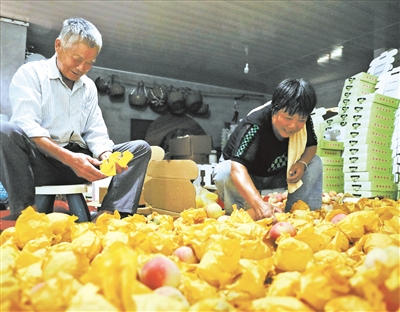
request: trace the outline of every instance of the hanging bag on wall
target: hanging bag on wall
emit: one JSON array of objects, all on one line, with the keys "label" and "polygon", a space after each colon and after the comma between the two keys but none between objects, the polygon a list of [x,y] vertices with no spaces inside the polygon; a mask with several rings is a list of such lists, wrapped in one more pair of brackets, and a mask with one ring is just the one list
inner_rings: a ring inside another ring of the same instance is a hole
[{"label": "hanging bag on wall", "polygon": [[108,93],[110,97],[122,97],[125,93],[125,88],[120,79],[117,75],[112,75],[110,79]]},{"label": "hanging bag on wall", "polygon": [[98,77],[95,81],[95,84],[99,92],[107,92],[108,90],[108,79],[107,81],[103,78],[102,77]]},{"label": "hanging bag on wall", "polygon": [[166,86],[160,86],[154,83],[154,87],[148,91],[147,96],[149,103],[150,108],[155,112],[160,114],[165,113],[168,109],[167,103],[166,103],[168,95],[168,91]]},{"label": "hanging bag on wall", "polygon": [[147,94],[146,89],[142,80],[138,84],[132,91],[129,95],[129,101],[130,105],[134,106],[138,106],[142,107],[146,105],[148,102]]},{"label": "hanging bag on wall", "polygon": [[194,113],[194,114],[199,115],[206,115],[209,111],[209,104],[203,103],[201,107],[195,112]]},{"label": "hanging bag on wall", "polygon": [[200,90],[198,91],[193,91],[189,88],[187,88],[186,94],[185,105],[188,110],[192,112],[195,112],[200,109],[203,103],[202,94]]},{"label": "hanging bag on wall", "polygon": [[176,89],[172,86],[171,86],[169,90],[167,102],[169,109],[170,112],[174,114],[183,114],[185,111],[185,96],[182,90]]}]

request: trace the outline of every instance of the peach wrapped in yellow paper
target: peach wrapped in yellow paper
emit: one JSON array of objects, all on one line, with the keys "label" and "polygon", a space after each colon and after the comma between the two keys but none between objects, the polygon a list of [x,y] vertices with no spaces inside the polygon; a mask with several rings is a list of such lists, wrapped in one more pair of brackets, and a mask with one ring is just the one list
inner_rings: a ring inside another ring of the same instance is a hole
[{"label": "peach wrapped in yellow paper", "polygon": [[115,176],[116,174],[116,164],[123,168],[127,166],[127,165],[133,158],[134,157],[132,153],[128,151],[123,151],[125,152],[116,152],[112,153],[110,157],[108,159],[104,159],[101,165],[100,166],[100,171],[106,175],[109,176]]}]

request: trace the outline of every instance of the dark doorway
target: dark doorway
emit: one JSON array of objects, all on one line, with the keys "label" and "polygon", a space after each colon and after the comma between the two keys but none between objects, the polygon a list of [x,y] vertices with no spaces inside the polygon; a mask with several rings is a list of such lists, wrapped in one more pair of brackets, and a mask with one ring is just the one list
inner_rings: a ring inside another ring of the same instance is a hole
[{"label": "dark doorway", "polygon": [[150,125],[153,121],[153,120],[133,119],[131,119],[131,130],[130,139],[133,140],[140,140],[138,139],[144,140],[146,136],[147,131]]}]

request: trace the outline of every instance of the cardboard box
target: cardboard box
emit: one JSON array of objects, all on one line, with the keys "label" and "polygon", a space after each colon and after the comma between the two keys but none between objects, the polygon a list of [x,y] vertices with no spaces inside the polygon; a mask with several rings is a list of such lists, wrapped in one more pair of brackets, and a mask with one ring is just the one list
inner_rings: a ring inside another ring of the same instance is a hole
[{"label": "cardboard box", "polygon": [[323,190],[323,192],[335,191],[338,193],[343,192],[344,188],[344,184],[343,182],[335,181],[337,182],[332,181],[330,182],[323,182],[322,188]]},{"label": "cardboard box", "polygon": [[393,123],[395,119],[395,113],[396,109],[392,107],[387,106],[374,102],[366,102],[365,105],[358,105],[351,106],[347,109],[346,113],[351,119],[351,121],[358,121],[359,119],[366,120],[372,120],[376,118],[380,115],[384,115],[389,118],[391,118],[391,123]]},{"label": "cardboard box", "polygon": [[334,191],[338,192],[342,192],[344,188],[344,174],[345,173],[341,172],[340,173],[328,174],[324,174],[323,177],[323,181],[322,185],[324,193],[325,192]]},{"label": "cardboard box", "polygon": [[383,73],[379,76],[378,82],[376,85],[376,92],[380,94],[381,94],[395,98],[400,98],[400,67],[396,67],[391,70],[391,71]]},{"label": "cardboard box", "polygon": [[392,132],[384,130],[371,128],[362,128],[350,131],[345,134],[344,145],[346,147],[354,145],[349,143],[352,141],[361,142],[363,144],[374,144],[382,146],[388,146],[390,147],[392,135]]},{"label": "cardboard box", "polygon": [[343,165],[343,171],[344,173],[349,172],[370,172],[379,171],[383,173],[388,174],[392,172],[392,165],[388,166],[387,164],[381,164],[378,162],[371,162],[369,163],[365,162],[361,162],[359,163],[347,163]]},{"label": "cardboard box", "polygon": [[364,154],[360,154],[348,156],[343,156],[344,161],[344,165],[349,164],[358,164],[362,163],[371,164],[379,163],[380,165],[391,166],[392,162],[392,159],[390,155],[371,154],[365,153]]},{"label": "cardboard box", "polygon": [[208,156],[211,152],[212,146],[212,139],[210,135],[193,135],[189,136],[181,137],[169,140],[169,151],[171,159],[191,159],[197,163],[204,164],[208,164]]},{"label": "cardboard box", "polygon": [[391,152],[389,148],[385,148],[378,145],[366,144],[361,146],[353,147],[349,147],[344,149],[342,156],[345,157],[352,156],[356,156],[362,154],[375,155],[388,158],[391,158]]},{"label": "cardboard box", "polygon": [[324,165],[323,168],[323,176],[334,175],[344,174],[343,173],[343,168],[340,166],[332,166]]},{"label": "cardboard box", "polygon": [[198,177],[198,168],[195,162],[188,160],[154,160],[149,163],[147,175],[151,177],[144,185],[144,198],[147,203],[159,211],[167,211],[175,213],[179,213],[187,209],[196,207],[196,193],[195,186],[190,182]]},{"label": "cardboard box", "polygon": [[341,98],[347,98],[350,96],[355,96],[373,93],[375,92],[375,84],[373,84],[359,80],[360,81],[355,81],[352,83],[347,83],[345,82],[342,92]]},{"label": "cardboard box", "polygon": [[336,141],[332,141],[323,139],[318,142],[318,148],[323,149],[339,150],[343,150],[344,149],[344,145],[343,142]]},{"label": "cardboard box", "polygon": [[373,137],[373,138],[366,136],[360,136],[362,137],[352,138],[345,138],[344,143],[344,147],[345,149],[351,147],[360,147],[367,144],[377,145],[382,147],[385,148],[390,148],[390,141],[386,140],[382,140],[378,137]]},{"label": "cardboard box", "polygon": [[345,172],[344,175],[344,181],[347,182],[366,182],[373,181],[371,182],[378,181],[393,182],[393,174],[386,172],[386,173],[378,171],[372,171],[368,172]]},{"label": "cardboard box", "polygon": [[361,72],[357,74],[350,77],[345,80],[345,84],[355,84],[360,81],[363,81],[374,85],[377,84],[378,80],[378,76],[373,75],[365,72]]},{"label": "cardboard box", "polygon": [[399,98],[395,98],[381,94],[375,92],[375,93],[362,96],[357,98],[358,105],[363,105],[363,103],[373,103],[373,102],[387,106],[397,109],[399,106],[400,100]]},{"label": "cardboard box", "polygon": [[320,149],[319,150],[318,148],[317,153],[320,157],[341,157],[342,153],[342,151],[340,150],[321,149]]},{"label": "cardboard box", "polygon": [[352,190],[352,192],[367,191],[378,191],[389,192],[394,191],[396,190],[394,181],[364,181],[362,182],[345,182],[344,185],[344,189],[348,190]]},{"label": "cardboard box", "polygon": [[396,194],[393,192],[373,191],[364,191],[354,192],[353,190],[349,190],[345,189],[344,192],[352,194],[354,197],[359,198],[376,198],[374,197],[382,198],[395,199]]},{"label": "cardboard box", "polygon": [[323,166],[343,166],[343,158],[339,157],[320,157],[322,161]]},{"label": "cardboard box", "polygon": [[369,69],[368,69],[367,73],[377,76],[379,76],[383,73],[387,72],[398,66],[400,61],[399,53],[399,49],[391,49],[382,53],[377,57],[372,60],[369,65]]},{"label": "cardboard box", "polygon": [[369,119],[363,118],[357,118],[360,116],[356,115],[350,116],[349,120],[346,123],[345,128],[346,126],[345,132],[349,132],[361,128],[372,128],[384,130],[389,131],[394,131],[394,126],[392,121],[393,119],[392,117],[388,117],[382,114],[383,115],[377,115],[372,118],[367,118]]},{"label": "cardboard box", "polygon": [[344,101],[343,100],[348,98],[362,96],[374,93],[375,91],[375,89],[371,89],[359,87],[360,88],[356,88],[349,91],[344,88],[343,89],[341,94],[340,101]]}]

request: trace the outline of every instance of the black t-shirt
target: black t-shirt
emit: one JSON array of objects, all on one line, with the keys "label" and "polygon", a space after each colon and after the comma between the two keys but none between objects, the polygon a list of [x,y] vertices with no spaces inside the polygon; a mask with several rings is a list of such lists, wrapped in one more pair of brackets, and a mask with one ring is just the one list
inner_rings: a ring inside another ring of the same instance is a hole
[{"label": "black t-shirt", "polygon": [[[224,159],[231,159],[244,165],[250,174],[257,176],[263,177],[275,175],[279,171],[287,168],[288,154],[288,143],[289,139],[285,139],[281,141],[275,136],[272,125],[271,112],[271,105],[267,105],[261,109],[253,112],[241,120],[229,138],[223,151],[223,155]],[[311,117],[309,117],[306,122],[307,136],[307,141],[306,146],[313,146],[317,145],[317,141]]]}]

